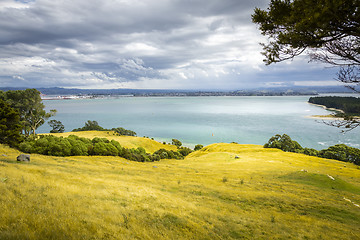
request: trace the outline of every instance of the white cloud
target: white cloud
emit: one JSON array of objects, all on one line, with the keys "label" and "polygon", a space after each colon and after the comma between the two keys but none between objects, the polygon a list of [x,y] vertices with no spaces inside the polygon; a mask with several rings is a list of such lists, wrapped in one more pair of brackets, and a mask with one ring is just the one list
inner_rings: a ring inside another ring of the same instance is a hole
[{"label": "white cloud", "polygon": [[[251,21],[250,15],[255,7],[266,7],[268,1],[258,0],[248,1],[228,0],[195,0],[191,1],[175,0],[92,0],[64,0],[60,1],[42,0],[28,0],[18,1],[2,0],[0,6],[0,87],[9,85],[44,86],[95,88],[113,87],[156,88],[234,88],[266,85],[267,82],[295,81],[288,79],[288,75],[301,77],[305,80],[328,80],[329,73],[322,73],[323,66],[308,64],[306,58],[266,67],[262,62],[261,49],[258,43],[264,39]],[[311,76],[305,75],[311,70]],[[314,78],[314,71],[318,72]]]},{"label": "white cloud", "polygon": [[343,85],[340,82],[332,80],[333,81],[295,81],[294,84],[296,86],[338,86]]}]

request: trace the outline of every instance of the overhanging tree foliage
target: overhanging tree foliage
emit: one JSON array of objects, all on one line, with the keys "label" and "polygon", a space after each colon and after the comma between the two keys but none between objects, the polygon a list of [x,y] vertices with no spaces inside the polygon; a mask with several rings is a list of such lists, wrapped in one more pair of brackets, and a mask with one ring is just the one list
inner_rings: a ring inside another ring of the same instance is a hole
[{"label": "overhanging tree foliage", "polygon": [[20,114],[20,118],[22,126],[23,131],[26,137],[31,134],[35,135],[36,129],[44,123],[47,119],[56,114],[56,110],[50,110],[50,112],[46,112],[44,109],[45,107],[40,96],[40,92],[35,89],[28,89],[24,90],[20,90],[1,92],[0,97],[4,100],[13,108],[17,110]]},{"label": "overhanging tree foliage", "polygon": [[[267,36],[269,40],[267,44],[262,43],[264,51],[263,54],[265,56],[264,63],[269,64],[279,62],[293,58],[305,52],[309,55],[311,60],[323,62],[340,68],[337,74],[337,80],[343,83],[349,88],[360,93],[360,0],[271,0],[267,10],[263,10],[256,8],[251,20],[258,25],[263,35]],[[346,117],[344,127],[351,127],[359,121],[351,117]]]}]

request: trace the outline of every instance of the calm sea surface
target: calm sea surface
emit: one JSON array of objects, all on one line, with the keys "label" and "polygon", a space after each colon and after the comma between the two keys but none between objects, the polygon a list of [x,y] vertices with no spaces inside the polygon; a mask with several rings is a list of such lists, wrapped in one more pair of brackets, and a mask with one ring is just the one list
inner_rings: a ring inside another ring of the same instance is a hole
[{"label": "calm sea surface", "polygon": [[[65,126],[66,132],[76,128],[82,127],[87,120],[96,120],[103,128],[123,127],[137,132],[138,136],[145,136],[152,137],[156,140],[171,142],[172,137],[178,139],[188,146],[199,144],[206,145],[219,142],[237,142],[243,144],[265,144],[272,135],[286,133],[294,140],[298,141],[303,147],[310,147],[318,149],[323,149],[336,144],[343,143],[355,147],[360,147],[360,128],[345,134],[340,133],[339,129],[325,125],[319,120],[307,117],[313,115],[323,115],[330,114],[327,110],[307,103],[309,96],[277,97],[252,97],[127,97],[96,99],[62,100],[43,100],[47,110],[57,109],[57,115],[52,118],[62,122]],[[38,129],[38,133],[46,133],[51,129],[47,123]]]}]

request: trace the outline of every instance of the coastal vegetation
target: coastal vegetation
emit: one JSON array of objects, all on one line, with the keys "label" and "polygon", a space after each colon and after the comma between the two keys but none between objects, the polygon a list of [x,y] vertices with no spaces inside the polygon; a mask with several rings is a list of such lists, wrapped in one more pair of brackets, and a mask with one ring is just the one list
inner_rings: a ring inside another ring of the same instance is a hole
[{"label": "coastal vegetation", "polygon": [[93,121],[89,120],[85,123],[85,126],[81,128],[74,129],[72,130],[73,132],[86,131],[113,131],[119,135],[122,136],[135,136],[137,135],[136,132],[122,128],[123,127],[114,128],[110,129],[106,129],[100,126],[97,121]]},{"label": "coastal vegetation", "polygon": [[321,150],[319,151],[315,149],[309,148],[303,148],[297,141],[292,140],[288,135],[284,134],[282,135],[276,135],[269,139],[268,143],[263,146],[266,148],[277,148],[282,150],[286,152],[291,152],[300,153],[311,156],[315,156],[323,158],[331,159],[335,159],[340,161],[353,163],[360,166],[360,149],[347,146],[344,144],[339,144],[332,146],[327,149]]},{"label": "coastal vegetation", "polygon": [[[360,98],[354,97],[345,97],[331,96],[327,96],[325,97],[310,97],[308,101],[310,103],[315,104],[322,105],[328,108],[332,108],[341,110],[342,111],[347,115],[358,116],[360,115]],[[338,113],[334,115],[337,116],[343,116],[343,114],[342,113]]]},{"label": "coastal vegetation", "polygon": [[360,126],[360,98],[352,97],[341,97],[332,96],[328,97],[312,97],[309,99],[309,103],[321,105],[331,109],[332,108],[336,113],[328,116],[339,118],[335,120],[330,122],[324,122],[325,124],[336,127],[343,130],[341,131],[345,133],[352,130]]},{"label": "coastal vegetation", "polygon": [[[320,158],[253,145],[231,144],[220,143],[210,145],[190,154],[182,161],[167,159],[154,163],[148,162],[140,163],[113,156],[78,156],[60,157],[31,154],[31,162],[25,163],[16,162],[16,156],[21,152],[0,144],[0,207],[0,239],[342,239],[347,240],[360,238],[358,227],[360,223],[360,213],[358,205],[360,201],[360,170],[353,164]],[[109,140],[114,137],[130,141],[132,145],[138,140],[141,146],[144,140],[149,141],[157,148],[157,143],[146,138],[108,135]],[[79,134],[94,134],[83,132]]]},{"label": "coastal vegetation", "polygon": [[102,138],[96,137],[92,139],[70,135],[67,137],[59,137],[52,135],[41,135],[37,138],[28,139],[19,145],[20,150],[26,153],[34,153],[46,155],[57,156],[118,156],[128,160],[142,162],[151,162],[158,161],[161,159],[182,159],[193,151],[191,149],[184,147],[177,147],[177,151],[165,149],[163,148],[159,149],[153,153],[147,153],[145,149],[141,147],[128,149],[121,146],[119,142],[113,139]]}]

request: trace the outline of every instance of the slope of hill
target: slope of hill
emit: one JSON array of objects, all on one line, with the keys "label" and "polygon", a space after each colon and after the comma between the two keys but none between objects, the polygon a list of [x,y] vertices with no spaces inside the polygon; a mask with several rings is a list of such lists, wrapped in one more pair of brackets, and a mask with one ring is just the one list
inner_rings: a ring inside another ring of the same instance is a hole
[{"label": "slope of hill", "polygon": [[29,163],[17,163],[15,159],[19,152],[0,144],[0,239],[192,239],[359,239],[360,209],[356,204],[360,204],[360,169],[352,164],[291,153],[286,153],[276,149],[265,149],[257,145],[223,144],[210,144],[201,150],[192,153],[183,160],[164,160],[154,163],[131,162],[117,157],[52,157],[33,154]]}]

